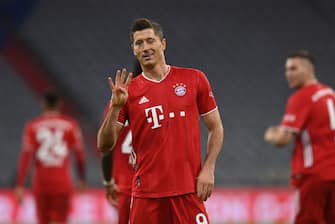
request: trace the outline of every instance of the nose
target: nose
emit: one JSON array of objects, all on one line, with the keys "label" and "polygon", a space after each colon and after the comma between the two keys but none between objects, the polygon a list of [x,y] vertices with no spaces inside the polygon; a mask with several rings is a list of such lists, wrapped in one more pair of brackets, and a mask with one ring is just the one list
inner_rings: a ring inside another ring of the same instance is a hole
[{"label": "nose", "polygon": [[143,42],[143,51],[145,51],[149,49],[150,49],[150,44],[146,43],[148,42]]}]

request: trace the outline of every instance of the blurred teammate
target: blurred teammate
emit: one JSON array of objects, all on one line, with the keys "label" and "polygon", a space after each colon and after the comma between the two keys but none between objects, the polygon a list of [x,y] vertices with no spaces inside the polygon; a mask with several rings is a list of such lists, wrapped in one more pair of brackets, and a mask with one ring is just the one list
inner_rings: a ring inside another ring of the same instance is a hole
[{"label": "blurred teammate", "polygon": [[[98,133],[98,146],[103,151],[111,150],[115,144],[118,134],[128,119],[133,136],[133,147],[136,153],[136,172],[133,179],[132,194],[133,198],[130,219],[130,223],[158,223],[162,224],[179,223],[190,223],[205,224],[209,223],[206,210],[203,203],[211,194],[213,189],[215,164],[223,142],[223,128],[219,112],[209,83],[203,72],[197,70],[166,65],[164,53],[166,42],[160,25],[147,19],[139,19],[134,22],[131,32],[131,42],[134,54],[140,62],[143,71],[141,75],[132,80],[132,74],[127,75],[125,69],[116,73],[115,84],[109,79],[112,94],[111,107]],[[201,165],[199,114],[208,130],[207,156],[202,167]]]},{"label": "blurred teammate", "polygon": [[286,145],[293,139],[295,139],[295,145],[292,157],[292,175],[291,180],[293,185],[299,189],[299,210],[295,220],[295,224],[308,224],[335,223],[335,115],[335,93],[329,86],[319,83],[315,77],[314,68],[314,58],[306,51],[297,51],[288,56],[286,63],[286,77],[290,87],[296,89],[295,93],[291,95],[287,102],[286,111],[280,125],[268,128],[265,134],[265,140],[270,143],[278,147]]},{"label": "blurred teammate", "polygon": [[[106,194],[107,198],[111,203],[117,207],[118,211],[118,224],[129,224],[129,217],[131,197],[131,193],[132,179],[134,174],[134,170],[133,165],[135,158],[131,157],[133,151],[132,144],[132,135],[128,124],[122,128],[116,144],[113,151],[109,151],[103,154],[102,160],[102,168],[104,180],[103,183],[106,189]],[[137,60],[136,60],[134,68],[134,72],[135,76],[139,75],[142,71],[140,66]],[[110,105],[108,105],[105,114],[107,114]]]},{"label": "blurred teammate", "polygon": [[73,189],[70,171],[70,159],[69,155],[73,150],[77,159],[77,166],[80,178],[78,188],[83,189],[85,181],[84,155],[81,131],[76,121],[69,117],[62,114],[60,111],[61,102],[59,96],[53,92],[45,94],[43,102],[43,114],[26,123],[23,134],[23,145],[21,155],[19,162],[18,173],[15,192],[20,203],[22,201],[24,193],[24,184],[30,162],[33,158],[34,166],[33,184],[32,188],[35,199],[38,222],[39,224],[62,223],[66,223],[70,206],[71,193]]}]

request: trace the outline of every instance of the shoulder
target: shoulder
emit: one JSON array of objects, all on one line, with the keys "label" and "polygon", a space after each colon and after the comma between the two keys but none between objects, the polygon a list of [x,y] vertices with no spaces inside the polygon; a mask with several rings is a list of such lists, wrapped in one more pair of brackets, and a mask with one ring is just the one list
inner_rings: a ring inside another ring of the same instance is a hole
[{"label": "shoulder", "polygon": [[142,73],[138,75],[132,79],[128,87],[128,89],[131,89],[141,87],[144,81]]},{"label": "shoulder", "polygon": [[187,68],[183,67],[171,66],[171,71],[175,77],[181,78],[183,80],[187,82],[192,82],[197,85],[208,82],[208,80],[205,74],[201,70],[193,68]]},{"label": "shoulder", "polygon": [[24,130],[27,131],[31,129],[32,129],[32,128],[37,121],[37,119],[35,118],[30,120],[29,119],[26,123],[25,121],[24,128]]},{"label": "shoulder", "polygon": [[41,122],[42,119],[43,121],[43,116],[41,115],[38,116],[33,118],[27,121],[24,126],[25,126],[25,129],[31,129],[36,126]]},{"label": "shoulder", "polygon": [[316,83],[308,86],[303,87],[295,91],[289,98],[289,102],[303,102],[307,103],[308,102],[312,102],[316,101],[315,98],[317,98],[325,94],[326,93],[333,92],[333,90],[329,87],[325,85],[320,83]]},{"label": "shoulder", "polygon": [[171,66],[171,70],[174,72],[179,73],[177,74],[193,75],[199,76],[200,75],[204,75],[204,71],[203,73],[201,70],[193,68],[181,67],[175,66]]},{"label": "shoulder", "polygon": [[76,126],[78,125],[78,121],[73,117],[69,116],[70,115],[61,114],[59,117],[59,119],[63,121],[71,124]]},{"label": "shoulder", "polygon": [[79,124],[77,120],[71,116],[64,114],[58,114],[57,116],[53,117],[51,122],[54,123],[51,125],[53,125],[64,130],[76,130],[79,126]]}]

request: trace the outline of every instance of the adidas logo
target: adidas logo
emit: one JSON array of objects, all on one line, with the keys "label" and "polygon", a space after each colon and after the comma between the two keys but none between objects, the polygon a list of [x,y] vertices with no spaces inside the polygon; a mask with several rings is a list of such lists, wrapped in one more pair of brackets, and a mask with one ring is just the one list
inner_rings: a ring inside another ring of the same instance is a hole
[{"label": "adidas logo", "polygon": [[149,100],[144,96],[143,95],[141,99],[140,99],[138,104],[143,104],[149,102]]}]

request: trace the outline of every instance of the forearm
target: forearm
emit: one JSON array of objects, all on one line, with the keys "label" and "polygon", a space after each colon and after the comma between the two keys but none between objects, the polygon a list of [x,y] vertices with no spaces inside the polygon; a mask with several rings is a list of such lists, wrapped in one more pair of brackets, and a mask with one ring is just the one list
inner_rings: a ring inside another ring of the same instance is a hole
[{"label": "forearm", "polygon": [[101,163],[101,167],[104,181],[109,182],[111,181],[112,177],[112,166],[113,152],[110,151],[102,155]]},{"label": "forearm", "polygon": [[266,132],[264,137],[265,141],[277,147],[283,147],[288,144],[290,143],[294,136],[294,134],[288,131],[283,127],[278,125],[279,126],[270,127]]},{"label": "forearm", "polygon": [[104,153],[105,153],[113,148],[116,142],[118,135],[119,126],[117,123],[118,113],[119,115],[120,109],[118,108],[114,108],[112,107],[107,114],[106,118],[105,119],[98,132],[97,141],[97,147]]},{"label": "forearm", "polygon": [[220,152],[221,152],[224,139],[224,130],[221,124],[220,124],[212,130],[210,130],[208,134],[207,151],[206,157],[204,162],[203,167],[204,167],[214,172],[215,168],[216,161]]}]

